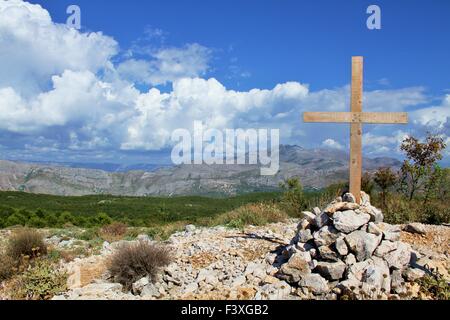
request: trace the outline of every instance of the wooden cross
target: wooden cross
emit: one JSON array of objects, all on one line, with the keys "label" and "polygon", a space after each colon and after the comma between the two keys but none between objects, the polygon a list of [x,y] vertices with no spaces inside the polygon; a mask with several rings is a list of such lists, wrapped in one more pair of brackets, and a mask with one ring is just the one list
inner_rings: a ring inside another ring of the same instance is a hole
[{"label": "wooden cross", "polygon": [[362,111],[363,91],[363,56],[352,57],[352,74],[351,97],[351,112],[304,112],[304,122],[351,123],[350,138],[350,191],[355,197],[358,203],[360,203],[361,197],[362,157],[362,123],[383,124],[408,124],[408,113],[370,113]]}]

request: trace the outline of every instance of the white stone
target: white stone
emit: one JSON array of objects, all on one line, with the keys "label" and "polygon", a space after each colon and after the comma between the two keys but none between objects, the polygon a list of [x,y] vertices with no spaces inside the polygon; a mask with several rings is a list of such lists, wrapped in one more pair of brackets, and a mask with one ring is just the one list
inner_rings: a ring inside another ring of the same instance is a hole
[{"label": "white stone", "polygon": [[351,251],[355,254],[358,261],[362,261],[370,258],[377,247],[381,241],[381,236],[377,236],[360,230],[357,230],[346,236],[345,240]]},{"label": "white stone", "polygon": [[341,237],[337,239],[335,245],[337,252],[342,256],[346,256],[348,253],[348,247],[344,239],[344,237]]},{"label": "white stone", "polygon": [[137,295],[141,294],[142,291],[144,287],[148,285],[150,282],[148,277],[144,277],[139,280],[133,283],[132,286],[132,292]]},{"label": "white stone", "polygon": [[194,225],[188,225],[185,227],[185,231],[189,233],[191,233],[195,231],[196,230],[196,226]]},{"label": "white stone", "polygon": [[298,283],[300,287],[305,287],[309,289],[312,293],[318,295],[327,293],[329,291],[328,284],[327,280],[318,274],[313,273],[308,275],[302,277],[302,278]]},{"label": "white stone", "polygon": [[378,236],[383,234],[382,230],[379,228],[378,228],[376,224],[372,222],[371,221],[368,225],[367,230],[367,232],[374,234]]},{"label": "white stone", "polygon": [[316,217],[316,215],[315,214],[308,211],[303,211],[302,213],[302,217],[308,221],[308,222],[313,223]]},{"label": "white stone", "polygon": [[383,257],[388,253],[393,251],[397,249],[398,245],[398,242],[392,242],[387,240],[383,240],[376,250],[374,254],[379,257]]},{"label": "white stone", "polygon": [[397,249],[384,255],[384,258],[388,264],[390,268],[395,268],[400,270],[404,268],[405,266],[409,264],[411,257],[411,250],[410,246],[404,243],[400,242],[398,245]]},{"label": "white stone", "polygon": [[319,261],[316,268],[314,271],[316,271],[321,275],[327,279],[330,280],[338,280],[342,278],[346,269],[346,264],[341,261],[335,262],[329,262]]},{"label": "white stone", "polygon": [[338,230],[337,230],[332,226],[324,226],[318,231],[314,233],[313,238],[314,236],[314,241],[315,243],[318,247],[326,245],[330,245],[335,242],[338,237],[340,236]]},{"label": "white stone", "polygon": [[298,232],[298,236],[299,242],[304,243],[308,242],[308,241],[313,239],[313,237],[310,229],[305,229],[307,230],[301,230]]},{"label": "white stone", "polygon": [[333,217],[333,223],[336,229],[345,233],[350,233],[356,230],[364,225],[370,221],[370,215],[362,213],[363,214],[358,214],[351,210],[336,212]]}]

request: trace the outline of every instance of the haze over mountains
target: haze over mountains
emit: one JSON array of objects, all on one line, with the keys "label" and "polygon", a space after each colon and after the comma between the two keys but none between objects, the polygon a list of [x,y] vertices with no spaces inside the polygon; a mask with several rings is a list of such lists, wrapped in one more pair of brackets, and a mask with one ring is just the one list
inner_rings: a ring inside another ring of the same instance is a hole
[{"label": "haze over mountains", "polygon": [[[248,192],[276,190],[280,182],[291,177],[300,177],[302,184],[308,188],[322,188],[332,183],[346,180],[348,173],[348,154],[342,151],[330,149],[307,149],[297,146],[280,146],[280,171],[274,176],[261,176],[259,165],[185,165],[169,167],[150,165],[140,165],[128,167],[111,164],[52,164],[24,163],[8,161],[0,161],[0,191],[21,191],[56,195],[75,196],[95,194],[106,194],[130,196],[164,196],[187,195],[210,195],[225,196]],[[393,167],[399,167],[401,162],[392,158],[365,158],[364,169],[370,171],[386,166]],[[91,168],[95,165],[104,170]],[[82,165],[89,168],[80,168]]]}]

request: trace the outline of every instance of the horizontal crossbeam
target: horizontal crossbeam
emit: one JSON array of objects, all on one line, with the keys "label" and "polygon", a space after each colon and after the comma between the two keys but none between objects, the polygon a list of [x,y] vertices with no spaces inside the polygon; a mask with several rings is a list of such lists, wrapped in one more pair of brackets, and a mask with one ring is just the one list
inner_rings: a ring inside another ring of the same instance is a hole
[{"label": "horizontal crossbeam", "polygon": [[377,113],[365,112],[304,112],[304,122],[311,122],[334,123],[351,123],[394,124],[408,124],[408,114],[406,113],[395,112],[391,113],[385,113],[381,112]]}]

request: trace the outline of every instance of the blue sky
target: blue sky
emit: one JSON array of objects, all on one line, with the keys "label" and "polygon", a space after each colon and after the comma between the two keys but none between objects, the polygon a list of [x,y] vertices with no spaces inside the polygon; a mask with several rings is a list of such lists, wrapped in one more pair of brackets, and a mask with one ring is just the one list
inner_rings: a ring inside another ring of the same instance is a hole
[{"label": "blue sky", "polygon": [[[261,0],[233,1],[109,1],[101,0],[75,1],[55,0],[30,2],[40,7],[17,0],[8,2],[0,1],[0,66],[7,73],[0,81],[0,122],[0,157],[27,160],[154,162],[171,147],[170,134],[176,128],[189,128],[194,120],[202,120],[217,128],[281,128],[282,142],[309,147],[348,149],[348,127],[344,125],[303,124],[300,119],[302,111],[347,111],[349,107],[350,62],[352,55],[363,55],[365,59],[365,110],[370,111],[410,111],[411,124],[407,126],[365,126],[365,154],[369,156],[399,156],[398,145],[405,135],[411,134],[421,137],[428,131],[440,134],[449,142],[450,120],[450,43],[447,39],[450,31],[450,1],[369,1],[357,0],[339,1]],[[77,31],[65,27],[66,9],[71,3],[81,7],[81,30]],[[372,3],[381,7],[382,30],[368,30],[366,9]],[[444,163],[450,163],[448,148]]]}]

